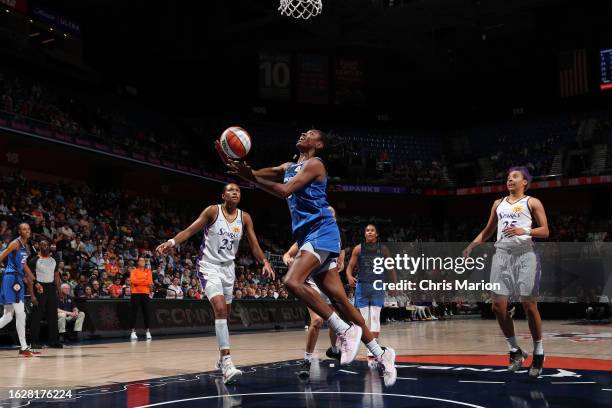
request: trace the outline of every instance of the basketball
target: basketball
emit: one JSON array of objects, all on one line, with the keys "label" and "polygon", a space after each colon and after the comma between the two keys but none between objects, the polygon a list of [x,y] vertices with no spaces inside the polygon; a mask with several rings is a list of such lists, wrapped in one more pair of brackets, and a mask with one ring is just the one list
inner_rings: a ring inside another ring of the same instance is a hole
[{"label": "basketball", "polygon": [[234,126],[226,129],[222,134],[220,138],[220,142],[222,149],[229,158],[238,159],[245,157],[249,153],[251,146],[251,138],[248,132],[242,128]]}]

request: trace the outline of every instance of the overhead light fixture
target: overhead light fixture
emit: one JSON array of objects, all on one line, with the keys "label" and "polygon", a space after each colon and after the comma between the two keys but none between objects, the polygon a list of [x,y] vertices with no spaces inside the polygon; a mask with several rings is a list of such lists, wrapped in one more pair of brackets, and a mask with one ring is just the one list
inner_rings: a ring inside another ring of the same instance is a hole
[{"label": "overhead light fixture", "polygon": [[45,44],[50,43],[56,40],[54,38],[50,38],[50,39],[45,40],[40,43]]},{"label": "overhead light fixture", "polygon": [[6,14],[7,13],[9,13],[11,12],[7,9],[5,9]]},{"label": "overhead light fixture", "polygon": [[33,20],[31,19],[28,21],[31,23],[33,23]]},{"label": "overhead light fixture", "polygon": [[55,30],[51,27],[50,26],[49,31],[53,32]]},{"label": "overhead light fixture", "polygon": [[39,32],[34,32],[36,33],[32,33],[28,36],[30,37],[33,38],[31,37],[36,37],[41,35],[41,33]]},{"label": "overhead light fixture", "polygon": [[63,36],[64,38],[68,38],[68,34],[64,33]]}]

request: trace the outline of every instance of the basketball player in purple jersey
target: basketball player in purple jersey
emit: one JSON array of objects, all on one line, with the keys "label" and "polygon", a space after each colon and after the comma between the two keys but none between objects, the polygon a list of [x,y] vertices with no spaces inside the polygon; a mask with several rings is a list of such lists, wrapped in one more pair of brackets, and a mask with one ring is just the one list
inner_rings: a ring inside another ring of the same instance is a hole
[{"label": "basketball player in purple jersey", "polygon": [[[360,340],[364,342],[375,358],[383,374],[385,385],[390,387],[396,382],[395,351],[390,348],[382,348],[368,328],[360,312],[350,303],[338,274],[328,268],[340,253],[340,237],[338,227],[330,209],[327,199],[327,172],[322,160],[317,155],[326,147],[327,137],[322,131],[312,129],[300,135],[296,145],[299,152],[299,157],[296,163],[285,163],[275,167],[253,170],[243,162],[230,160],[223,152],[217,140],[216,147],[221,158],[233,173],[273,195],[287,200],[292,220],[293,237],[298,244],[299,252],[284,278],[285,285],[292,293],[326,321],[338,336],[338,344],[341,353],[340,364],[347,364],[353,361],[357,354]],[[350,325],[341,318],[306,281],[311,275],[318,287],[328,296],[342,316],[354,324]]]},{"label": "basketball player in purple jersey", "polygon": [[246,233],[253,255],[262,266],[262,275],[274,279],[275,274],[259,245],[256,236],[251,215],[237,208],[241,197],[240,187],[234,183],[229,183],[224,187],[222,195],[223,204],[208,206],[191,225],[171,239],[157,247],[157,252],[164,254],[174,247],[186,241],[202,229],[204,233],[199,255],[196,265],[198,278],[213,308],[215,316],[215,330],[220,352],[220,357],[216,367],[222,370],[224,383],[232,383],[237,381],[242,374],[232,363],[230,352],[229,334],[227,320],[231,313],[235,275],[235,258],[243,232]]},{"label": "basketball player in purple jersey", "polygon": [[541,200],[525,195],[531,181],[531,175],[526,167],[512,167],[508,172],[507,182],[508,196],[497,200],[493,204],[487,225],[462,253],[468,258],[473,248],[488,240],[497,229],[496,252],[492,260],[490,283],[500,283],[501,290],[492,292],[493,310],[509,346],[509,371],[516,371],[520,369],[528,354],[519,347],[515,334],[512,318],[508,312],[508,297],[514,293],[519,295],[527,317],[534,347],[532,364],[529,370],[529,377],[536,378],[543,372],[544,354],[542,339],[542,323],[537,304],[541,274],[541,267],[534,251],[532,238],[547,238],[549,234],[546,214]]}]

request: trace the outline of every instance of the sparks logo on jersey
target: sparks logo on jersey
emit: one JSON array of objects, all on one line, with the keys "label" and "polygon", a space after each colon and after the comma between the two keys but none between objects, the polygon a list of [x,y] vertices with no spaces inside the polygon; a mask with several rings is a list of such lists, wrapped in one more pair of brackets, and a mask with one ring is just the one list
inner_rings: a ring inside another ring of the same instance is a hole
[{"label": "sparks logo on jersey", "polygon": [[[240,228],[238,227],[233,227],[234,229],[234,231],[232,232],[225,230],[222,228],[219,229],[218,235],[222,236],[226,236],[233,240],[234,239],[238,238],[238,233],[240,232]],[[235,230],[235,228],[238,228],[238,231]]]},{"label": "sparks logo on jersey", "polygon": [[235,233],[240,233],[241,229],[239,226],[235,226],[233,227],[232,228],[232,232]]},{"label": "sparks logo on jersey", "polygon": [[523,212],[523,207],[521,205],[517,205],[513,207],[512,208],[513,213],[519,213]]},{"label": "sparks logo on jersey", "polygon": [[509,213],[500,212],[499,214],[499,218],[500,220],[508,218],[513,219],[515,219],[520,218],[521,214],[522,213],[515,213],[517,212]]}]

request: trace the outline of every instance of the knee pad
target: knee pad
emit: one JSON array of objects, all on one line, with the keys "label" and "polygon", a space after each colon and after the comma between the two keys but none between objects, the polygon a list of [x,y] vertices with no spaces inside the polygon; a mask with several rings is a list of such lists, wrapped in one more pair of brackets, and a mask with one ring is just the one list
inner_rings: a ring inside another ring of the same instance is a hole
[{"label": "knee pad", "polygon": [[370,325],[370,311],[368,306],[359,308],[359,310],[364,320],[367,327],[371,330]]},{"label": "knee pad", "polygon": [[380,332],[381,325],[380,323],[380,319],[381,307],[379,306],[370,306],[370,325],[369,327],[372,332]]},{"label": "knee pad", "polygon": [[220,350],[226,350],[230,348],[229,335],[228,327],[226,319],[215,319],[215,330],[218,343]]}]

